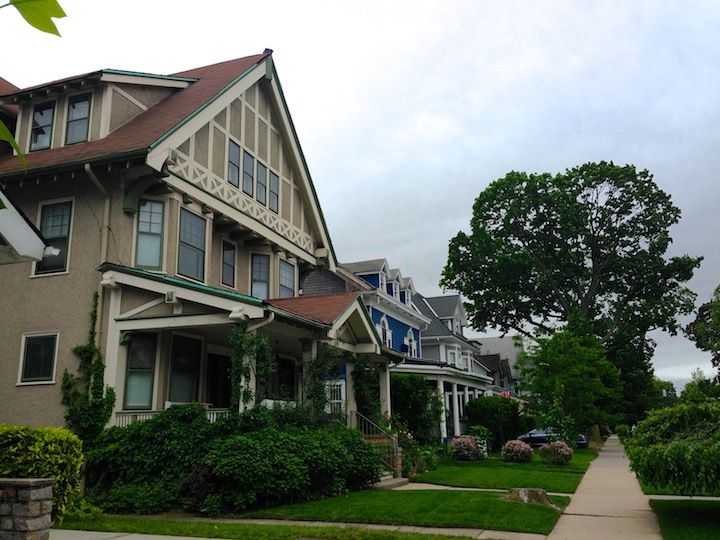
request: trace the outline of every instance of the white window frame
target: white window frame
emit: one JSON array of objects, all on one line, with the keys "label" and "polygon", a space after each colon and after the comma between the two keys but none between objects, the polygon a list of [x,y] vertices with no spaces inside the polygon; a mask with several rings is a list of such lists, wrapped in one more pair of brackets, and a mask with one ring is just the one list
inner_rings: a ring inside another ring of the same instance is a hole
[{"label": "white window frame", "polygon": [[283,263],[290,265],[293,269],[293,292],[292,297],[297,296],[298,286],[297,288],[298,280],[298,276],[297,265],[289,262],[284,258],[280,258],[278,264],[278,296],[282,299],[281,290],[282,286],[281,277],[281,271]]},{"label": "white window frame", "polygon": [[271,252],[251,251],[249,255],[248,289],[249,296],[253,296],[253,257],[257,255],[266,256],[269,258],[268,273],[268,299],[273,298],[273,270],[272,272],[273,258]]},{"label": "white window frame", "polygon": [[[168,226],[169,208],[169,203],[170,199],[165,199],[158,197],[143,197],[139,200],[146,200],[156,202],[163,204],[163,223],[161,255],[162,264],[159,270],[138,266],[137,261],[137,254],[139,227],[139,216],[140,212],[138,200],[138,208],[133,226],[133,239],[132,243],[133,257],[133,266],[149,272],[160,273],[166,273],[167,251]],[[178,239],[179,237],[179,217],[178,219]]]},{"label": "white window frame", "polygon": [[[56,384],[57,361],[60,339],[60,333],[56,330],[39,331],[23,333],[21,340],[17,381],[16,386],[26,386],[45,385]],[[34,381],[23,381],[22,376],[24,367],[26,342],[28,338],[37,337],[45,337],[47,336],[55,336],[55,345],[54,349],[52,375],[50,380]]]},{"label": "white window frame", "polygon": [[37,261],[32,262],[30,278],[39,278],[69,274],[70,270],[70,264],[74,219],[76,211],[75,196],[40,201],[38,204],[37,215],[36,219],[37,229],[41,231],[41,226],[42,210],[44,206],[60,203],[71,202],[71,211],[69,228],[68,233],[68,240],[65,270],[57,272],[48,272],[37,274],[36,271]]},{"label": "white window frame", "polygon": [[[208,261],[209,253],[211,250],[211,239],[208,233],[208,227],[209,219],[204,215],[194,211],[186,205],[180,205],[177,214],[177,244],[175,266],[175,273],[178,277],[199,283],[206,284],[207,282],[208,270]],[[187,276],[179,272],[180,246],[180,223],[183,209],[203,219],[205,223],[205,244],[204,263],[203,280],[199,280],[191,276]]]},{"label": "white window frame", "polygon": [[[390,329],[389,324],[387,320],[387,316],[383,315],[380,320],[380,322],[376,326],[379,335],[385,346],[392,349],[392,332]],[[385,330],[385,336],[383,336],[383,330]]]},{"label": "white window frame", "polygon": [[205,337],[194,333],[181,331],[171,331],[170,343],[167,355],[168,361],[166,381],[165,382],[164,401],[168,402],[170,397],[169,393],[170,389],[172,366],[172,352],[175,335],[196,340],[201,342],[201,354],[199,367],[197,400],[189,403],[203,403],[204,401],[206,392],[207,346]]},{"label": "white window frame", "polygon": [[[81,90],[65,96],[63,100],[63,104],[64,116],[62,124],[62,136],[63,146],[72,146],[76,144],[81,144],[84,142],[89,142],[90,140],[95,98],[94,93],[91,88],[90,90]],[[89,96],[88,126],[86,139],[84,141],[80,141],[73,143],[67,143],[67,129],[69,114],[70,101],[73,97],[84,94],[90,95]]]},{"label": "white window frame", "polygon": [[[141,331],[140,333],[155,335],[156,343],[155,357],[153,371],[153,381],[151,395],[150,405],[149,409],[135,408],[126,408],[127,384],[127,377],[129,370],[129,347],[126,348],[125,361],[125,377],[123,389],[122,410],[125,411],[153,411],[157,402],[157,394],[159,382],[159,373],[161,357],[161,347],[162,343],[160,339],[160,333],[156,331]],[[168,378],[169,376],[169,368],[168,370]]]},{"label": "white window frame", "polygon": [[[236,243],[226,238],[222,238],[220,244],[220,285],[230,289],[237,290],[238,278],[237,274],[238,268],[238,247]],[[233,275],[233,285],[229,285],[224,282],[224,267],[225,263],[224,256],[224,245],[227,244],[233,246],[234,250]]]},{"label": "white window frame", "polygon": [[[58,105],[61,100],[55,99],[51,99],[34,103],[30,109],[29,125],[28,130],[28,136],[26,144],[27,153],[45,150],[49,150],[55,147],[54,144],[54,137],[56,130],[58,111]],[[35,149],[31,149],[33,126],[33,121],[35,108],[40,105],[44,105],[49,103],[53,103],[53,117],[51,125],[50,142],[49,146],[45,148]]]}]

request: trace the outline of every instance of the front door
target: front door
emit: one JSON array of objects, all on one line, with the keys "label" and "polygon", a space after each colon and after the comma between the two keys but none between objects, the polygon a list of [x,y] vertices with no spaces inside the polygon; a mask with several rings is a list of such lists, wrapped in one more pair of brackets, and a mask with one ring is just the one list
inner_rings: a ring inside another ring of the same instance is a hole
[{"label": "front door", "polygon": [[201,340],[175,334],[173,337],[171,353],[171,367],[169,391],[169,401],[175,403],[186,403],[198,401],[198,396],[202,350],[202,344]]},{"label": "front door", "polygon": [[229,408],[231,396],[230,369],[230,360],[229,356],[217,354],[208,354],[207,359],[207,388],[206,401],[214,408]]}]

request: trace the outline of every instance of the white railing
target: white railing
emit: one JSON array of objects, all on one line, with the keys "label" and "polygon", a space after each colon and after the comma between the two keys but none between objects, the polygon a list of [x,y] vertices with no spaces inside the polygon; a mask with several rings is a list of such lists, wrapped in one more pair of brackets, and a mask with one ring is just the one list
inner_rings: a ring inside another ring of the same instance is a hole
[{"label": "white railing", "polygon": [[342,412],[345,406],[346,397],[345,394],[345,380],[341,380],[337,381],[326,381],[326,388],[327,402],[325,410],[331,414],[338,414]]},{"label": "white railing", "polygon": [[[163,411],[119,411],[115,413],[115,426],[124,427],[136,422],[148,420],[162,412]],[[220,418],[225,416],[230,412],[226,409],[208,409],[206,412],[206,417],[210,423],[215,423]]]}]

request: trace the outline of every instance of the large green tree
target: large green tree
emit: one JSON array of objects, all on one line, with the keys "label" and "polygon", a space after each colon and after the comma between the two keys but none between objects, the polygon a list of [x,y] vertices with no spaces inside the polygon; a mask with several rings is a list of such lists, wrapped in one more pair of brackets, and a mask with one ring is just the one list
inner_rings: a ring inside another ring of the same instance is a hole
[{"label": "large green tree", "polygon": [[712,364],[718,371],[715,376],[715,382],[720,384],[720,285],[715,290],[710,301],[706,302],[699,308],[695,319],[686,327],[685,332],[688,338],[695,342],[697,347],[712,354]]},{"label": "large green tree", "polygon": [[489,185],[475,200],[469,233],[460,232],[450,241],[448,257],[441,282],[443,287],[459,291],[466,297],[469,317],[474,327],[481,330],[492,326],[504,332],[512,329],[524,335],[549,334],[565,326],[572,317],[587,321],[605,349],[608,358],[620,369],[623,386],[620,402],[624,410],[632,411],[627,420],[633,421],[644,412],[646,400],[652,389],[651,360],[654,344],[646,335],[656,328],[675,334],[679,328],[678,315],[691,313],[696,295],[684,286],[702,260],[686,255],[668,258],[666,254],[671,241],[668,229],[680,219],[680,211],[647,171],[637,171],[634,166],[602,162],[585,164],[555,175],[511,172]]}]

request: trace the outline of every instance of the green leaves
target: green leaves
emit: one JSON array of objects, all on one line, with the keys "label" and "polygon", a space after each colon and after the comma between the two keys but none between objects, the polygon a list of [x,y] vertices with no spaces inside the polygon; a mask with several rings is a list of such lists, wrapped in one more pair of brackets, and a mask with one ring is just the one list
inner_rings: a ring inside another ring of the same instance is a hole
[{"label": "green leaves", "polygon": [[24,19],[32,26],[41,31],[59,36],[60,34],[52,18],[62,18],[66,16],[64,11],[56,0],[9,0],[9,4],[16,8]]},{"label": "green leaves", "polygon": [[[4,141],[10,144],[17,154],[23,163],[26,168],[27,162],[25,157],[23,153],[14,138],[12,134],[4,123],[0,120],[0,141]],[[2,202],[0,202],[0,208],[3,208]]]}]

